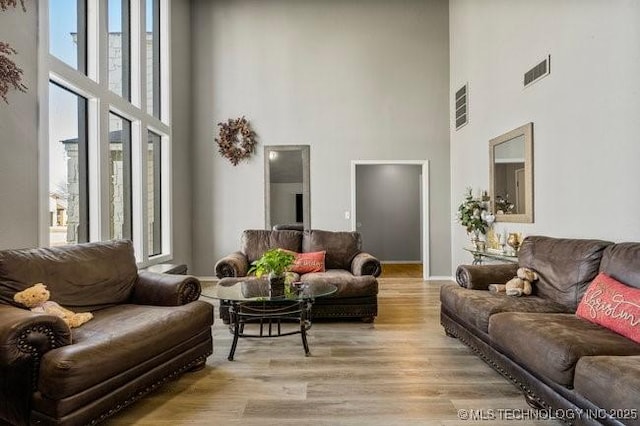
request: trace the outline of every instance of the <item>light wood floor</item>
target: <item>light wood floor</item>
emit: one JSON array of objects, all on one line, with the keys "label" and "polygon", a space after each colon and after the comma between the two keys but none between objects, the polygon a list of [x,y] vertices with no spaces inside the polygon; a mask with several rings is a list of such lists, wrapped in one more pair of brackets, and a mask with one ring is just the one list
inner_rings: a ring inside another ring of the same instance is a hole
[{"label": "light wood floor", "polygon": [[273,339],[240,339],[234,362],[226,361],[232,336],[218,318],[214,326],[214,354],[210,357],[204,370],[184,375],[115,416],[106,424],[115,425],[415,425],[457,425],[480,424],[557,425],[555,421],[509,421],[498,418],[492,420],[464,421],[457,410],[522,410],[526,416],[529,410],[519,391],[458,341],[445,336],[439,323],[439,282],[426,282],[416,279],[380,279],[379,316],[373,325],[360,322],[317,322],[308,333],[312,356],[305,357],[298,335]]},{"label": "light wood floor", "polygon": [[382,272],[381,277],[386,278],[423,278],[423,268],[422,264],[382,264]]}]

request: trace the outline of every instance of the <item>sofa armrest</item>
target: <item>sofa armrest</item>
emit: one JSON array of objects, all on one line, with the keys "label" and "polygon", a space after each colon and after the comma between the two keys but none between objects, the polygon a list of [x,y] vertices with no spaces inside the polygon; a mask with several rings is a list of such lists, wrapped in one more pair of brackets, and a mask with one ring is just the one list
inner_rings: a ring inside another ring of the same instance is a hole
[{"label": "sofa armrest", "polygon": [[200,281],[193,276],[187,275],[181,275],[165,274],[141,271],[133,289],[132,302],[136,304],[162,306],[177,306],[186,304],[196,300],[199,298],[201,291]]},{"label": "sofa armrest", "polygon": [[57,316],[34,312],[9,305],[0,304],[0,365],[9,365],[21,359],[38,357],[52,349],[71,344],[71,333],[69,328],[63,320]]},{"label": "sofa armrest", "polygon": [[219,260],[215,266],[215,273],[218,278],[233,277],[241,277],[246,276],[249,268],[249,263],[245,254],[239,251],[237,251]]},{"label": "sofa armrest", "polygon": [[456,271],[456,282],[462,287],[475,290],[488,290],[489,284],[503,284],[517,275],[518,264],[512,263],[507,264],[475,265],[459,265]]},{"label": "sofa armrest", "polygon": [[375,257],[369,253],[361,252],[354,257],[351,264],[351,270],[352,274],[356,276],[371,275],[378,278],[382,271],[380,261]]},{"label": "sofa armrest", "polygon": [[33,393],[36,388],[40,360],[45,353],[51,350],[71,343],[71,333],[69,328],[62,319],[56,316],[40,313],[36,313],[10,305],[0,304],[0,423],[6,422],[10,424],[25,424],[25,419],[29,418]]}]

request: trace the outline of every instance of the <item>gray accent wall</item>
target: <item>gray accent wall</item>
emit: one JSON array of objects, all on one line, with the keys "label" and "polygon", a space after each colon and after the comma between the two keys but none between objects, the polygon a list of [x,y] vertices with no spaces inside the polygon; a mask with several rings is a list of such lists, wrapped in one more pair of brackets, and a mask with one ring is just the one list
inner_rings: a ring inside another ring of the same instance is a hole
[{"label": "gray accent wall", "polygon": [[[564,0],[513,1],[501,0],[450,0],[451,67],[451,94],[465,82],[469,83],[469,123],[462,129],[451,132],[452,212],[463,199],[465,187],[489,189],[488,147],[490,139],[529,122],[534,125],[534,224],[497,223],[496,230],[527,234],[566,237],[597,238],[613,241],[640,241],[640,199],[638,195],[640,147],[640,96],[640,1]],[[452,268],[473,259],[461,249],[469,240],[460,224],[453,224]],[[551,54],[550,75],[523,89],[523,74]]]},{"label": "gray accent wall", "polygon": [[32,247],[39,245],[39,219],[38,126],[38,73],[37,37],[38,31],[37,21],[38,15],[37,2],[26,0],[27,13],[23,12],[20,5],[0,13],[0,41],[8,42],[19,53],[10,57],[24,71],[23,81],[29,90],[25,93],[10,91],[8,97],[9,105],[0,99],[0,249]]},{"label": "gray accent wall", "polygon": [[357,230],[362,234],[363,250],[372,254],[382,261],[411,262],[422,262],[421,251],[421,190],[422,166],[389,164],[377,165],[361,165],[356,165],[356,214]]},{"label": "gray accent wall", "polygon": [[[306,144],[311,145],[311,226],[316,229],[347,230],[352,226],[343,212],[350,209],[350,161],[355,160],[430,160],[430,261],[432,275],[451,275],[450,243],[451,219],[448,113],[449,63],[448,1],[436,0],[337,0],[244,0],[224,1],[196,0],[192,3],[193,79],[193,243],[194,273],[212,276],[215,260],[240,248],[240,235],[244,229],[264,227],[263,161],[261,145]],[[234,167],[219,155],[214,140],[218,130],[217,122],[245,115],[257,133],[260,146],[252,158]]]}]

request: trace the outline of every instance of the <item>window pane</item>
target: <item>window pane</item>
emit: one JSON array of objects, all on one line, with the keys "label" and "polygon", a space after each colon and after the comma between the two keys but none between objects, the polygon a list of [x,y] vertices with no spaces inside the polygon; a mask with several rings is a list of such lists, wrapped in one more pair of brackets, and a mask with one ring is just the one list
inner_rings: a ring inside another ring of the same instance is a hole
[{"label": "window pane", "polygon": [[86,19],[86,0],[57,0],[50,2],[49,8],[50,48],[50,53],[74,68],[85,74],[86,74],[86,42],[87,38]]},{"label": "window pane", "polygon": [[130,100],[130,7],[129,0],[108,0],[108,18],[109,46],[108,50],[109,88],[110,90],[128,100]]},{"label": "window pane", "polygon": [[146,0],[146,51],[147,73],[147,112],[160,119],[160,23],[160,0]]},{"label": "window pane", "polygon": [[131,122],[113,113],[110,113],[109,122],[109,139],[110,155],[109,162],[110,180],[109,184],[110,208],[110,239],[132,239],[131,186]]},{"label": "window pane", "polygon": [[147,184],[148,216],[148,249],[150,257],[162,253],[161,220],[161,137],[148,130]]},{"label": "window pane", "polygon": [[50,113],[49,122],[49,204],[50,230],[50,245],[57,246],[88,241],[88,237],[87,146],[87,100],[53,83],[50,83],[49,109]]}]

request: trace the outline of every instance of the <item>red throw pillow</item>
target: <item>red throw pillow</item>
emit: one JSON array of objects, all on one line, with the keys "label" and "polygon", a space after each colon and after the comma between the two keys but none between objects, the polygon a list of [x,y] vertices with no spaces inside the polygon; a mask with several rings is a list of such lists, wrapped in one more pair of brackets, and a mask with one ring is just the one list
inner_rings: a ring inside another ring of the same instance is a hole
[{"label": "red throw pillow", "polygon": [[601,272],[589,286],[576,311],[577,316],[607,328],[636,342],[640,343],[640,289],[628,286]]},{"label": "red throw pillow", "polygon": [[292,267],[291,266],[291,271],[300,274],[315,272],[325,272],[325,257],[326,251],[321,251],[317,252],[296,253],[296,258],[294,263]]}]

